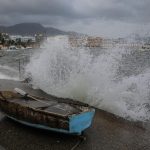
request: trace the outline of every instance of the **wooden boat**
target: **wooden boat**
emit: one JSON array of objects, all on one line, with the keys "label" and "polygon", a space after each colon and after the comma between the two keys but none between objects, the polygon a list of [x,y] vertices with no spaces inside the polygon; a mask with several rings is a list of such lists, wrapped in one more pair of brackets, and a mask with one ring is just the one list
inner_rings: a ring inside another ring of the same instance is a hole
[{"label": "wooden boat", "polygon": [[1,91],[0,94],[0,109],[4,114],[5,112],[6,116],[20,123],[30,126],[43,129],[49,130],[66,133],[73,134],[80,134],[91,125],[95,113],[95,109],[85,104],[79,102],[77,103],[73,101],[65,102],[61,102],[59,98],[59,100],[49,99],[32,96],[26,93],[22,95],[15,92],[9,91]]}]

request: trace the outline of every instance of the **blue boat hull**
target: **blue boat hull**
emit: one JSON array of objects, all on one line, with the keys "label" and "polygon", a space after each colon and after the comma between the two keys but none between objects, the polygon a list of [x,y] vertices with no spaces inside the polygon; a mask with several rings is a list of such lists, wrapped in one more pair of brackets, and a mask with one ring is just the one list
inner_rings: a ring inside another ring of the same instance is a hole
[{"label": "blue boat hull", "polygon": [[95,109],[91,109],[91,111],[82,113],[77,115],[72,115],[74,116],[69,117],[69,128],[68,130],[55,128],[51,128],[47,126],[38,124],[36,124],[24,121],[17,119],[9,115],[7,115],[7,117],[15,121],[28,126],[41,129],[52,131],[68,134],[75,134],[79,135],[86,129],[91,126],[93,118],[95,113]]}]

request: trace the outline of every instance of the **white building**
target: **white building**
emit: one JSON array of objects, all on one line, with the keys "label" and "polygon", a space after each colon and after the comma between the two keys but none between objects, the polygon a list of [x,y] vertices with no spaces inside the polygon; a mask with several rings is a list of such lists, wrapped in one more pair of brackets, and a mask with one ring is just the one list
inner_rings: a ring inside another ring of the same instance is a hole
[{"label": "white building", "polygon": [[17,39],[21,39],[21,42],[28,42],[26,41],[31,40],[33,42],[37,41],[36,40],[34,36],[28,36],[14,35],[10,35],[10,39],[16,41]]}]

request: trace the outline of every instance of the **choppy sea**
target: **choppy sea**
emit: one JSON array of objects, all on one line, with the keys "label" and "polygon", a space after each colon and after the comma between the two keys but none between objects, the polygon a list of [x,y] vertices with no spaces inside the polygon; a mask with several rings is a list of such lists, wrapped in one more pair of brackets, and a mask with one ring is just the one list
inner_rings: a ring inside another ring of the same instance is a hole
[{"label": "choppy sea", "polygon": [[122,117],[132,120],[146,121],[150,119],[150,50],[131,49],[115,47],[106,49],[98,48],[72,47],[69,45],[67,36],[60,37],[56,37],[49,39],[44,44],[45,48],[41,49],[15,50],[10,51],[5,50],[0,58],[0,79],[22,80],[29,77],[33,86],[39,88],[50,94],[60,97],[67,97],[79,100]]}]

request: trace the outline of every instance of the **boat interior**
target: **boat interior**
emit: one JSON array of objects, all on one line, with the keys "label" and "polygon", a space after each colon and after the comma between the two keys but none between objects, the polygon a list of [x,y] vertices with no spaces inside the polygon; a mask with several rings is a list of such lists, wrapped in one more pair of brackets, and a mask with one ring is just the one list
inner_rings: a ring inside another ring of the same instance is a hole
[{"label": "boat interior", "polygon": [[5,100],[12,103],[18,104],[22,106],[29,107],[37,110],[41,110],[41,111],[54,114],[58,114],[65,117],[66,116],[72,115],[74,114],[78,114],[82,112],[86,112],[88,109],[87,107],[79,105],[66,103],[62,102],[59,102],[56,100],[47,99],[38,97],[33,97],[35,96],[29,97],[27,96],[25,97],[21,95],[11,91],[4,91],[0,92],[0,100]]}]

